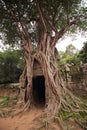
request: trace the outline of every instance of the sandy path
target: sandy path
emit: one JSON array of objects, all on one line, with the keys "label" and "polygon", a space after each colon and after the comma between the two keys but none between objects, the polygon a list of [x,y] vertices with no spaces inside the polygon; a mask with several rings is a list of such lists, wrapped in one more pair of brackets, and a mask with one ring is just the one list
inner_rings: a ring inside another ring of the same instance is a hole
[{"label": "sandy path", "polygon": [[[31,111],[25,113],[20,116],[21,115],[18,115],[12,118],[10,117],[4,118],[0,118],[0,130],[60,130],[58,123],[54,123],[50,124],[55,128],[53,129],[49,129],[51,128],[46,129],[42,128],[43,129],[36,129],[40,127],[37,127],[41,125],[38,123],[38,117],[43,113],[44,109],[42,108],[32,108],[32,110],[29,110]],[[72,130],[82,130],[81,128],[77,127],[75,129],[74,125],[76,125],[73,121],[69,124],[73,124],[70,126],[72,126]]]},{"label": "sandy path", "polygon": [[34,109],[36,108],[33,109],[29,112],[25,113],[24,115],[20,116],[19,115],[12,118],[11,117],[5,118],[0,118],[0,130],[30,130],[30,126],[31,128],[33,124],[33,120],[36,118],[38,118],[38,116],[42,113],[42,109]]},{"label": "sandy path", "polygon": [[[0,119],[0,130],[47,130],[43,128],[39,129],[40,125],[41,127],[41,122],[39,121],[38,123],[38,117],[42,115],[40,114],[43,114],[44,109],[42,108],[31,108],[33,109],[28,112],[22,114],[24,115],[19,116],[21,115],[18,115],[12,118],[13,117],[1,118]],[[60,130],[58,125],[56,125],[53,127],[57,129],[55,130]],[[52,129],[48,128],[50,129],[48,130],[54,130]]]}]

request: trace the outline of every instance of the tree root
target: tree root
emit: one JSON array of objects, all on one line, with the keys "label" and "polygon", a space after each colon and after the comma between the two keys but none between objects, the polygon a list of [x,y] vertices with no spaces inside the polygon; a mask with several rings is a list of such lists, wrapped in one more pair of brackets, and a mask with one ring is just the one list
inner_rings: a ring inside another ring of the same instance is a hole
[{"label": "tree root", "polygon": [[[47,123],[46,126],[47,128],[47,124],[50,124],[49,122],[49,118],[50,120],[52,119],[57,115],[55,114],[59,115],[60,111],[72,112],[78,112],[83,111],[87,112],[87,109],[83,109],[82,106],[83,102],[78,98],[73,95],[66,87],[66,86],[63,82],[62,78],[58,69],[55,57],[52,57],[51,54],[47,53],[45,53],[49,55],[45,55],[43,52],[39,51],[39,52],[34,54],[32,60],[33,58],[32,62],[30,59],[28,63],[27,62],[28,67],[26,68],[30,68],[30,66],[32,70],[34,68],[32,67],[34,63],[34,59],[37,60],[41,67],[43,72],[43,76],[45,77],[46,95],[46,106],[45,110],[46,118],[47,119],[46,121]],[[32,82],[32,77],[31,72],[33,72],[33,70],[29,71],[25,69],[22,75],[21,82],[23,81],[25,86],[26,76],[28,80],[26,86],[27,87],[23,86],[23,82],[22,84],[22,88],[26,89],[27,93],[23,93],[25,94],[23,95],[27,94],[25,95],[29,98],[27,98],[27,102],[24,107],[19,113],[22,113],[24,111],[28,110],[31,106],[33,102],[32,103],[30,102],[32,99]],[[63,128],[61,121],[62,123],[62,118],[63,117],[59,116],[58,120],[61,127],[62,130]],[[18,113],[16,114],[17,116],[18,114]]]}]

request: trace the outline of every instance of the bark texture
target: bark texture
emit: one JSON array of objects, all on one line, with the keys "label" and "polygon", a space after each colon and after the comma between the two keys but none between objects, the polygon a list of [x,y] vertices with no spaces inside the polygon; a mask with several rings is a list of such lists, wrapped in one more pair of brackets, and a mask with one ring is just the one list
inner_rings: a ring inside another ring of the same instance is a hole
[{"label": "bark texture", "polygon": [[32,93],[33,93],[32,83],[34,67],[34,61],[36,60],[40,65],[42,69],[43,75],[45,79],[45,95],[46,101],[45,105],[46,111],[48,114],[52,114],[55,115],[55,113],[59,111],[62,107],[65,110],[69,111],[71,110],[75,110],[75,108],[78,108],[78,103],[76,99],[75,101],[75,98],[67,89],[64,84],[60,73],[58,69],[58,55],[55,47],[51,49],[52,39],[49,35],[46,35],[46,39],[44,43],[45,45],[44,47],[42,46],[37,47],[33,54],[32,50],[31,52],[26,52],[25,58],[26,62],[26,65],[22,74],[20,78],[20,83],[22,95],[22,101],[24,102],[25,106],[25,110],[29,108],[33,105],[33,97]]},{"label": "bark texture", "polygon": [[61,97],[61,87],[63,87],[63,82],[60,74],[58,70],[58,68],[56,56],[55,49],[52,50],[50,45],[51,41],[51,39],[48,35],[46,38],[46,45],[48,46],[44,47],[46,46],[42,47],[38,47],[40,48],[36,50],[34,54],[33,53],[29,54],[28,55],[27,53],[28,57],[26,57],[26,65],[22,74],[20,78],[20,80],[21,88],[24,94],[23,97],[23,99],[25,103],[28,102],[28,106],[31,106],[29,105],[33,104],[32,91],[32,83],[34,62],[36,59],[40,65],[42,69],[45,80],[46,94],[46,104],[45,104],[48,111],[49,109],[49,112],[54,112],[55,114],[56,108],[57,110],[61,103],[60,95]]},{"label": "bark texture", "polygon": [[[70,27],[76,22],[77,18],[75,19],[69,23],[59,31],[57,31],[55,27],[48,21],[43,16],[41,9],[37,0],[33,0],[35,1],[39,16],[40,20],[38,23],[38,25],[40,29],[40,31],[38,35],[39,39],[35,49],[33,50],[31,39],[30,35],[26,26],[23,22],[20,22],[21,29],[21,31],[19,26],[18,25],[18,30],[21,36],[22,40],[24,44],[25,57],[26,65],[22,74],[20,78],[20,81],[22,100],[25,105],[24,109],[26,110],[27,108],[31,107],[33,103],[32,86],[32,82],[34,67],[34,61],[36,60],[40,65],[42,69],[43,74],[45,79],[45,85],[46,101],[45,105],[47,113],[50,113],[54,115],[57,111],[58,112],[61,108],[68,111],[73,110],[76,108],[78,109],[78,102],[77,98],[75,101],[75,98],[66,88],[63,82],[62,78],[58,69],[58,55],[55,46],[58,40],[59,39],[63,36]],[[51,33],[49,33],[48,33],[46,25],[46,22],[49,26],[51,31]],[[55,32],[55,36],[53,38],[52,33],[53,30]]]}]

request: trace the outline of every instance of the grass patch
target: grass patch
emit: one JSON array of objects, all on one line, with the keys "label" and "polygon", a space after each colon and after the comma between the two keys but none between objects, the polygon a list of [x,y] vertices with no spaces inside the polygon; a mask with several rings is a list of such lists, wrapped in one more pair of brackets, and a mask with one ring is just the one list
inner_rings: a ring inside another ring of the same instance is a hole
[{"label": "grass patch", "polygon": [[17,102],[17,96],[0,96],[0,117],[8,116],[9,113],[10,115],[12,111],[14,106]]},{"label": "grass patch", "polygon": [[17,98],[16,96],[0,96],[0,110],[3,108],[9,107],[8,106],[10,102],[16,102]]},{"label": "grass patch", "polygon": [[[72,110],[70,111],[69,109],[69,111],[66,109],[61,109],[55,116],[53,121],[56,123],[59,121],[57,120],[60,120],[64,127],[68,130],[72,130],[72,125],[73,123],[73,128],[75,124],[75,127],[79,127],[79,126],[85,130],[87,130],[87,98],[77,97],[79,98],[81,102],[81,106],[79,107],[81,107],[81,111],[78,111],[76,112]],[[68,96],[66,100],[68,101],[66,102],[69,102],[72,106],[72,102],[69,98]]]}]

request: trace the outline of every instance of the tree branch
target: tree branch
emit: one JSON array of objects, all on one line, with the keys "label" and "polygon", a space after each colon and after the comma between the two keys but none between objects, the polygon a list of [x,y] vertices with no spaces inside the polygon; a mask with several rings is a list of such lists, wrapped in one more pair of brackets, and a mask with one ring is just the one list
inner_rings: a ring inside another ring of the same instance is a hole
[{"label": "tree branch", "polygon": [[17,25],[17,29],[20,34],[22,39],[24,43],[24,50],[28,52],[29,53],[30,52],[32,48],[32,44],[30,35],[26,28],[26,26],[25,28],[22,22],[18,22]]},{"label": "tree branch", "polygon": [[56,28],[51,22],[48,18],[49,17],[45,15],[45,18],[47,22],[51,29],[55,32],[57,32],[57,29]]},{"label": "tree branch", "polygon": [[63,28],[58,32],[56,34],[54,38],[53,42],[51,46],[51,48],[54,48],[58,40],[59,39],[67,32],[72,25],[77,24],[75,23],[79,20],[80,16],[77,16],[73,21],[69,23]]},{"label": "tree branch", "polygon": [[[28,30],[25,25],[24,26],[22,21],[21,23],[20,16],[19,12],[16,13],[18,13],[18,17],[17,19],[16,14],[13,7],[12,6],[13,10],[14,11],[8,11],[11,7],[6,5],[5,1],[3,4],[3,9],[4,7],[6,11],[7,10],[8,13],[10,17],[11,17],[15,24],[15,26],[17,29],[17,31],[23,41],[24,45],[24,50],[29,53],[31,51],[32,45],[32,44],[29,32],[28,31]],[[18,7],[16,8],[18,9]],[[17,10],[17,11],[18,11],[19,10]]]},{"label": "tree branch", "polygon": [[39,5],[38,0],[34,0],[36,4],[40,17],[41,22],[43,26],[43,30],[46,32],[47,31],[44,19]]}]

